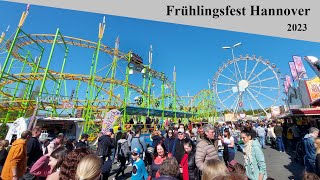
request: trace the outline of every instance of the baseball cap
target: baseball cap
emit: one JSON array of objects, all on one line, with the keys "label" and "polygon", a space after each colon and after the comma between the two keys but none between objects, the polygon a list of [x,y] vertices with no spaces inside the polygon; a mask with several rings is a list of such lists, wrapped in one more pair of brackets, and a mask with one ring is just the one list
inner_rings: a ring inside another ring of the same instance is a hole
[{"label": "baseball cap", "polygon": [[109,132],[110,132],[114,134],[114,130],[111,128],[106,131]]},{"label": "baseball cap", "polygon": [[134,148],[132,151],[132,153],[139,154],[141,153],[141,150],[138,148]]},{"label": "baseball cap", "polygon": [[184,133],[184,129],[180,129],[182,128],[178,129],[178,133]]}]

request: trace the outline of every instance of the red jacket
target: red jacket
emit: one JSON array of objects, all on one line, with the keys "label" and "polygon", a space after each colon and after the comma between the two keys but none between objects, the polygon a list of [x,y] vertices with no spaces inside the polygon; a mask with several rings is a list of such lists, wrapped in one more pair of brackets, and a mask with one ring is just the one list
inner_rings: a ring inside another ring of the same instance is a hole
[{"label": "red jacket", "polygon": [[188,164],[188,155],[189,154],[185,153],[182,159],[180,164],[180,168],[182,168],[183,172],[182,174],[183,178],[183,180],[189,180]]}]

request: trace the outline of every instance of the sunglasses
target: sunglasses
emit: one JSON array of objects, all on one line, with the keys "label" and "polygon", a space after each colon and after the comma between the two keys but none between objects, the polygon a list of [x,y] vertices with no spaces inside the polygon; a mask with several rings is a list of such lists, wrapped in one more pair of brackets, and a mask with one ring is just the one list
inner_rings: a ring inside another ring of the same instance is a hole
[{"label": "sunglasses", "polygon": [[178,135],[183,135],[183,133],[178,133]]},{"label": "sunglasses", "polygon": [[132,153],[133,156],[137,156],[139,154],[135,153]]}]

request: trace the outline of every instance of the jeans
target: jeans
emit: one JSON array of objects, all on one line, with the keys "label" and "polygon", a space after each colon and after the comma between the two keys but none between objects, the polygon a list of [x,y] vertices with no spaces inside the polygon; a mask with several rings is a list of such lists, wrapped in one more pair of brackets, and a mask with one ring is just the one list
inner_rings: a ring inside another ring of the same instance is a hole
[{"label": "jeans", "polygon": [[282,137],[277,137],[276,140],[278,146],[278,150],[284,152],[285,150]]},{"label": "jeans", "polygon": [[228,155],[229,155],[228,160],[229,164],[233,159],[234,161],[235,153],[234,147],[230,148],[229,146],[228,151]]},{"label": "jeans", "polygon": [[315,161],[311,159],[307,159],[309,158],[306,156],[304,158],[305,167],[307,172],[312,173],[316,172],[315,171]]},{"label": "jeans", "polygon": [[111,151],[111,152],[110,158],[113,164],[115,157],[115,148],[112,148]]},{"label": "jeans", "polygon": [[259,136],[259,141],[262,148],[265,148],[265,136]]},{"label": "jeans", "polygon": [[116,179],[118,179],[118,177],[120,174],[121,172],[123,177],[125,173],[124,172],[125,168],[126,170],[126,157],[122,156],[119,156],[118,159],[120,162],[121,163],[120,166],[116,171],[117,172],[115,176]]}]

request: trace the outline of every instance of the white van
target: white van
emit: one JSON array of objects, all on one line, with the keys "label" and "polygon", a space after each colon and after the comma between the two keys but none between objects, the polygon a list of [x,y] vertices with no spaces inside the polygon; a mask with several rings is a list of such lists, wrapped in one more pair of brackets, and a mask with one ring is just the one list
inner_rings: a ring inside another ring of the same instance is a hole
[{"label": "white van", "polygon": [[[55,137],[58,133],[62,133],[69,139],[73,139],[78,140],[83,130],[84,124],[84,119],[80,118],[62,117],[36,117],[36,126],[40,126],[42,129],[42,133],[39,138],[40,141],[46,139],[51,139]],[[5,139],[9,141],[10,145],[16,139],[20,138],[22,132],[28,129],[28,125],[30,121],[30,118],[25,118],[21,117],[14,121],[9,127],[9,129]]]}]

